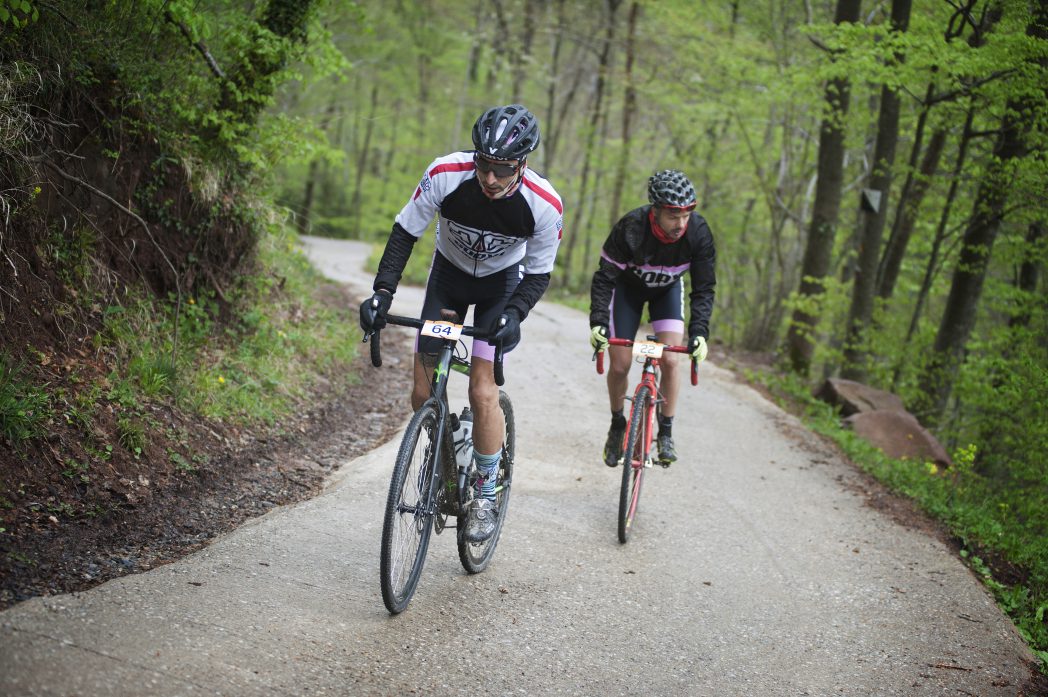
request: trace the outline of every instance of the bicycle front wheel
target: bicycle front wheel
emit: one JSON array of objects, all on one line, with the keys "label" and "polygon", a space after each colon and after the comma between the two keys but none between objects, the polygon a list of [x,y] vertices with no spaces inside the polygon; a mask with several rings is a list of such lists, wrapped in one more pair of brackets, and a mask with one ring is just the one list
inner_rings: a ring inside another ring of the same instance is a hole
[{"label": "bicycle front wheel", "polygon": [[650,387],[640,386],[634,396],[624,451],[618,520],[618,538],[621,543],[627,543],[638,510],[639,502],[650,440],[647,432],[650,427],[648,415],[653,406]]},{"label": "bicycle front wheel", "polygon": [[409,423],[397,454],[386,503],[381,542],[380,575],[383,600],[390,613],[397,614],[404,610],[414,595],[424,564],[434,519],[433,473],[439,457],[437,438],[439,415],[436,405],[427,402],[416,412]]},{"label": "bicycle front wheel", "polygon": [[496,509],[498,513],[495,531],[489,539],[480,543],[468,542],[464,536],[466,515],[459,516],[457,541],[460,560],[465,570],[471,574],[479,573],[485,570],[492,558],[503,527],[508,510],[512,481],[513,465],[515,454],[515,428],[512,404],[506,392],[500,391],[499,399],[505,422],[505,434],[498,476],[498,488],[496,494]]}]

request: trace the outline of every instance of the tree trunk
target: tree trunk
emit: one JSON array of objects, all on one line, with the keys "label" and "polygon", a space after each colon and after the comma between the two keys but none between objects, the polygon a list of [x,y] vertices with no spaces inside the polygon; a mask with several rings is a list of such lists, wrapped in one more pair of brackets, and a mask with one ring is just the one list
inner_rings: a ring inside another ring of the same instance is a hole
[{"label": "tree trunk", "polygon": [[[920,289],[915,302],[908,331],[904,341],[902,354],[905,355],[906,349],[916,332],[924,306],[930,291],[939,262],[939,252],[946,237],[950,214],[958,191],[967,157],[967,150],[973,136],[972,129],[975,113],[975,106],[969,106],[958,148],[957,158],[950,178],[951,182],[942,211]],[[897,382],[899,375],[897,368],[893,382]]]},{"label": "tree trunk", "polygon": [[373,128],[375,122],[378,102],[378,85],[374,84],[372,89],[369,114],[366,123],[364,138],[358,155],[356,179],[351,207],[355,220],[355,235],[358,240],[362,237],[361,222],[361,216],[363,207],[362,196],[362,186],[367,174]]},{"label": "tree trunk", "polygon": [[[584,202],[589,194],[588,187],[596,140],[600,127],[604,105],[603,95],[609,68],[615,25],[615,13],[622,0],[605,0],[607,9],[604,39],[600,56],[594,94],[583,154],[580,186],[575,201]],[[574,212],[572,222],[567,229],[573,233],[569,237],[567,248],[564,254],[558,257],[558,262],[563,258],[563,271],[560,276],[563,281],[570,283],[573,267],[573,257],[581,232],[580,226],[582,213],[585,209],[583,205],[578,204],[573,208]]]},{"label": "tree trunk", "polygon": [[532,46],[536,26],[535,15],[540,0],[524,0],[523,13],[523,31],[519,39],[520,45],[520,54],[514,62],[514,79],[512,91],[512,98],[514,102],[521,102],[524,91],[524,85],[531,62]]},{"label": "tree trunk", "polygon": [[[881,243],[885,221],[897,142],[900,105],[900,94],[892,87],[885,85],[882,90],[877,139],[869,188],[880,195],[877,205],[864,207],[863,225],[844,352],[843,378],[861,381],[867,376],[866,335],[871,324],[874,306],[877,268],[881,252]],[[907,30],[912,0],[893,0],[891,15],[892,32],[902,33]],[[904,58],[897,54],[896,61],[901,62]]]},{"label": "tree trunk", "polygon": [[954,378],[963,358],[963,352],[975,323],[976,313],[993,245],[1003,218],[1009,183],[1007,177],[1009,161],[1024,156],[1022,105],[1009,102],[994,151],[994,157],[978,188],[971,218],[966,230],[946,305],[935,341],[931,358],[920,376],[919,385],[925,399],[916,411],[926,424],[937,424],[945,410]]},{"label": "tree trunk", "polygon": [[636,106],[636,91],[633,82],[633,71],[636,31],[636,27],[640,11],[640,4],[635,0],[633,1],[629,13],[624,76],[625,87],[623,101],[622,130],[622,149],[612,190],[612,195],[609,207],[609,227],[613,226],[623,212],[620,210],[622,193],[629,164],[632,138],[631,127],[632,119]]},{"label": "tree trunk", "polygon": [[1009,327],[1027,326],[1032,318],[1028,298],[1036,292],[1040,271],[1040,264],[1036,256],[1036,250],[1041,240],[1045,237],[1046,227],[1043,222],[1034,222],[1028,227],[1024,257],[1018,270],[1016,281],[1016,287],[1021,291],[1022,297],[1018,311],[1009,320]]},{"label": "tree trunk", "polygon": [[556,24],[553,32],[552,49],[548,79],[546,119],[542,133],[543,145],[543,166],[548,172],[552,166],[554,161],[559,132],[559,121],[555,121],[556,107],[557,86],[560,80],[559,62],[564,35],[566,29],[565,0],[557,0],[556,9]]},{"label": "tree trunk", "polygon": [[[810,369],[814,348],[812,334],[820,316],[813,308],[813,301],[824,292],[823,280],[829,271],[841,197],[844,151],[844,122],[849,108],[850,86],[846,77],[830,81],[824,93],[829,110],[822,123],[820,133],[817,183],[808,240],[803,257],[799,293],[802,305],[793,312],[787,337],[786,348],[792,370],[805,377]],[[835,24],[854,23],[859,19],[860,0],[838,0],[835,19]]]},{"label": "tree trunk", "polygon": [[945,129],[940,129],[933,133],[923,158],[917,176],[907,180],[900,198],[892,233],[882,261],[882,269],[878,289],[878,297],[887,299],[892,296],[906,250],[917,220],[917,215],[921,204],[939,164],[946,139],[947,133]]},{"label": "tree trunk", "polygon": [[935,83],[930,81],[926,93],[918,119],[906,173],[906,179],[900,192],[894,220],[877,272],[877,296],[883,298],[891,297],[905,248],[908,243],[908,236],[905,240],[899,239],[902,234],[901,225],[906,211],[916,212],[916,208],[910,204],[915,179],[917,179],[917,168],[923,145],[923,137],[935,91]]},{"label": "tree trunk", "polygon": [[[316,190],[321,173],[321,163],[319,158],[314,158],[310,163],[303,196],[303,201],[298,218],[298,227],[301,233],[307,234],[311,231],[313,210],[316,196]],[[338,92],[334,92],[330,101],[318,124],[319,128],[326,135],[337,107]]]}]

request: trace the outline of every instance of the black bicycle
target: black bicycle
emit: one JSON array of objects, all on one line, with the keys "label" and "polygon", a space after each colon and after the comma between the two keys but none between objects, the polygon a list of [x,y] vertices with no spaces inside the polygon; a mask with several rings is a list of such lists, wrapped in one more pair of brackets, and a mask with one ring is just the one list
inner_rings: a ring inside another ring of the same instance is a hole
[{"label": "black bicycle", "polygon": [[[469,376],[468,352],[461,337],[488,338],[488,332],[480,328],[460,325],[455,313],[445,310],[440,321],[387,315],[387,323],[421,330],[422,335],[442,340],[431,380],[431,395],[412,416],[398,450],[387,497],[381,543],[380,575],[383,600],[391,615],[402,612],[413,597],[423,570],[431,533],[456,528],[459,559],[469,574],[482,573],[493,557],[507,513],[512,483],[515,436],[512,404],[507,394],[500,389],[499,400],[506,426],[499,469],[496,497],[497,522],[494,534],[485,542],[475,543],[465,539],[466,516],[475,494],[479,475],[472,461],[460,466],[456,461],[453,439],[458,417],[448,404],[447,385],[451,370]],[[381,367],[379,331],[370,335],[372,364]],[[499,386],[504,385],[502,351],[498,345],[494,362],[495,379]]]}]

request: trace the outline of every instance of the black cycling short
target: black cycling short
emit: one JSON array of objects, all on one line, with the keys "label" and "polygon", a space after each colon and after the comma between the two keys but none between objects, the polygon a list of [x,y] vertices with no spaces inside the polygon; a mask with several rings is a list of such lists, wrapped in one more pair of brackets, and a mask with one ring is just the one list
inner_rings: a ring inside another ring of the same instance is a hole
[{"label": "black cycling short", "polygon": [[[470,305],[474,305],[473,325],[485,329],[491,326],[502,312],[507,301],[522,278],[522,270],[518,264],[485,277],[475,277],[460,270],[439,253],[435,252],[427,286],[421,317],[425,319],[440,319],[440,309],[453,309],[463,321]],[[494,360],[494,347],[486,341],[474,339],[472,347],[472,357]],[[427,337],[416,339],[416,351],[423,353],[437,353],[440,348],[440,339]],[[504,351],[508,352],[516,346],[517,342],[504,346]]]},{"label": "black cycling short", "polygon": [[640,325],[644,305],[648,304],[650,321],[655,332],[674,332],[684,334],[683,310],[684,304],[683,285],[680,279],[671,285],[657,288],[643,288],[628,282],[625,275],[620,275],[613,290],[610,310],[611,324],[609,331],[611,337],[634,340]]}]

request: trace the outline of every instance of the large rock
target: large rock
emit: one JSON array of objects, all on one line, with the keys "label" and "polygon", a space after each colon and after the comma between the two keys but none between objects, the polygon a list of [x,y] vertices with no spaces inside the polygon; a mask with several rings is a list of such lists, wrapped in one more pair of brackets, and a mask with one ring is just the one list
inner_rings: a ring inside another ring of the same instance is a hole
[{"label": "large rock", "polygon": [[892,410],[905,411],[904,405],[900,397],[892,393],[874,388],[855,381],[837,378],[828,378],[814,394],[816,398],[829,403],[837,407],[843,417],[848,417],[856,413],[883,410]]},{"label": "large rock", "polygon": [[855,433],[883,451],[887,456],[898,459],[910,459],[920,461],[932,461],[947,468],[951,465],[951,461],[945,449],[917,420],[913,415],[901,409],[879,409],[871,411],[861,411],[844,419],[844,424],[853,429]]}]

